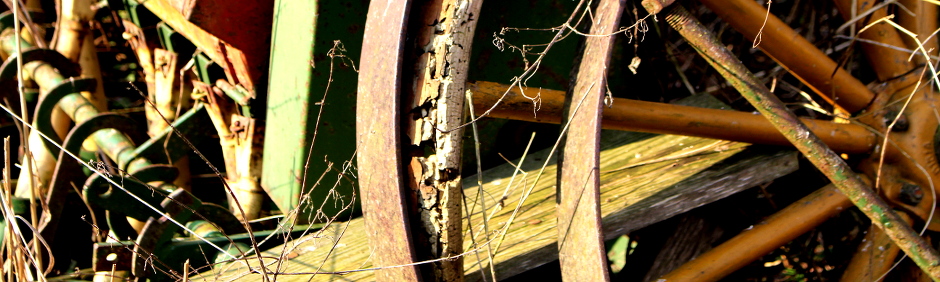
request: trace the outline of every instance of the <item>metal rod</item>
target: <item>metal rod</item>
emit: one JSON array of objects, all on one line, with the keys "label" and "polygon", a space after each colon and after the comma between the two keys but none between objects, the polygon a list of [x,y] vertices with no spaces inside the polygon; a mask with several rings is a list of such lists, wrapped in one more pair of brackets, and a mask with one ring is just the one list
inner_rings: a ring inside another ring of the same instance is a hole
[{"label": "metal rod", "polygon": [[865,108],[874,99],[874,94],[858,80],[839,66],[834,61],[778,18],[770,13],[757,2],[748,0],[700,0],[705,5],[757,46],[830,103],[834,102],[850,112],[856,112]]},{"label": "metal rod", "polygon": [[[676,105],[619,98],[614,98],[609,108],[604,109],[602,127],[607,129],[693,136],[760,144],[791,146],[790,142],[762,116],[752,113]],[[496,108],[487,117],[560,124],[564,98],[564,91],[522,87],[524,94],[531,97],[539,96],[538,106],[520,93],[519,88],[513,88]],[[863,126],[852,124],[840,124],[829,121],[802,119],[813,132],[833,150],[843,153],[871,153],[877,143],[876,135]],[[491,82],[477,82],[469,85],[468,89],[472,92],[475,110],[482,112],[490,108],[499,99],[509,86]]]},{"label": "metal rod", "polygon": [[789,140],[863,212],[872,220],[873,224],[882,228],[903,251],[908,254],[919,267],[936,280],[940,278],[940,254],[934,249],[895,213],[891,207],[864,183],[838,155],[831,150],[792,113],[785,108],[780,100],[762,85],[756,77],[713,36],[709,30],[680,5],[673,5],[665,20],[675,29],[720,73]]},{"label": "metal rod", "polygon": [[758,224],[705,253],[686,263],[662,277],[659,281],[716,281],[759,258],[821,224],[831,217],[851,206],[851,202],[831,184],[816,191],[783,209]]},{"label": "metal rod", "polygon": [[[918,39],[922,42],[925,50],[933,50],[934,54],[938,49],[938,42],[936,36],[930,36],[938,27],[938,8],[935,4],[920,0],[899,0],[899,4],[914,12],[914,15],[903,12],[898,13],[898,21],[901,26],[918,35]],[[909,49],[916,49],[916,42],[912,37],[905,36],[901,38],[906,44]],[[914,58],[914,62],[921,64],[926,63],[925,57],[917,54]]]},{"label": "metal rod", "polygon": [[[846,268],[840,281],[850,282],[857,281],[880,281],[879,277],[886,274],[895,262],[895,259],[901,251],[882,230],[874,226],[870,226],[857,250]],[[900,212],[900,214],[907,224],[913,223],[913,219],[905,214]]]},{"label": "metal rod", "polygon": [[[877,74],[879,80],[884,81],[901,76],[914,68],[913,62],[909,61],[910,54],[891,48],[874,44],[861,43],[860,45],[865,51],[868,61]],[[901,47],[905,46],[903,41],[897,30],[893,27],[886,23],[882,22],[874,25],[867,29],[856,35],[860,38],[883,43],[889,46],[896,46]],[[853,8],[858,14],[862,14],[873,7],[874,1],[838,0],[834,2],[837,8],[846,20],[851,20]],[[869,23],[888,16],[886,6],[873,12],[865,19],[858,21],[857,26],[860,30]],[[916,81],[909,79],[905,83],[915,83]],[[857,6],[852,5],[857,2]]]},{"label": "metal rod", "polygon": [[[217,98],[210,99],[207,110],[212,121],[220,135],[220,142],[225,163],[227,181],[231,191],[229,195],[229,204],[233,207],[240,207],[240,212],[236,212],[236,217],[246,220],[252,220],[257,219],[262,211],[262,207],[265,198],[264,191],[258,182],[260,171],[260,149],[254,139],[262,137],[258,131],[257,123],[255,119],[237,114],[236,108],[241,103],[220,102],[218,98],[224,94],[218,92],[224,92],[230,98],[234,98],[230,92],[237,92],[236,96],[243,93],[223,79],[218,79],[215,85]],[[250,97],[246,96],[239,96],[244,97],[246,104]]]}]

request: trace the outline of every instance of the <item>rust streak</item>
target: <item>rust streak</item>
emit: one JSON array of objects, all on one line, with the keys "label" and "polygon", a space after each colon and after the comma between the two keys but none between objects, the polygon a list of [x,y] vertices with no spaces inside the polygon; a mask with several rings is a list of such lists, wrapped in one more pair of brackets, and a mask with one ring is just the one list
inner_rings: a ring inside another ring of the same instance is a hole
[{"label": "rust streak", "polygon": [[[565,118],[570,124],[558,162],[559,169],[558,186],[558,211],[559,257],[564,279],[570,281],[609,281],[606,253],[601,229],[599,178],[599,159],[601,118],[607,70],[614,40],[614,36],[592,36],[587,38],[573,87],[567,94]],[[616,29],[623,9],[624,1],[616,0],[602,0],[596,9],[594,21],[591,28],[591,33],[597,35],[611,34]]]},{"label": "rust streak", "polygon": [[392,267],[416,262],[416,257],[411,235],[406,194],[404,187],[401,148],[400,110],[401,106],[400,92],[404,49],[404,40],[410,0],[387,0],[383,1],[371,1],[369,9],[362,51],[363,57],[374,58],[362,62],[359,76],[356,123],[360,188],[362,195],[362,204],[370,241],[375,253],[373,257],[374,266],[382,268],[376,271],[376,281],[418,281],[421,277],[417,266]]},{"label": "rust streak", "polygon": [[137,0],[155,15],[161,19],[168,25],[188,39],[211,59],[222,66],[231,83],[236,84],[240,84],[253,93],[255,90],[249,71],[245,54],[240,50],[189,21],[175,8],[165,0]]}]

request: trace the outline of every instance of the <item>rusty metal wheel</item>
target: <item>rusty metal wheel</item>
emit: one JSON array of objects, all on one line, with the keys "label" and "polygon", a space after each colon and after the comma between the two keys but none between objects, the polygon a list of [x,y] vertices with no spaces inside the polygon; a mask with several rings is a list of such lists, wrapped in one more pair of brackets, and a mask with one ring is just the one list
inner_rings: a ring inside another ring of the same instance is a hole
[{"label": "rusty metal wheel", "polygon": [[[410,215],[406,203],[427,195],[424,186],[444,197],[429,203],[460,210],[459,185],[448,184],[459,165],[448,161],[436,161],[437,167],[427,165],[430,155],[443,159],[448,151],[458,148],[463,121],[464,93],[469,90],[477,114],[493,117],[563,124],[565,138],[559,142],[558,209],[561,266],[565,280],[608,280],[601,229],[599,164],[600,128],[686,135],[772,145],[795,144],[833,183],[767,220],[767,227],[746,232],[665,277],[670,280],[714,281],[786,242],[853,203],[874,220],[868,241],[892,240],[899,245],[856,256],[845,280],[874,279],[889,269],[898,250],[902,250],[933,278],[940,275],[937,252],[924,242],[911,227],[912,221],[937,231],[935,201],[940,172],[935,147],[940,116],[936,116],[935,79],[930,79],[934,58],[915,51],[936,50],[936,40],[925,36],[937,28],[936,5],[915,1],[903,1],[906,8],[915,7],[910,14],[898,13],[900,25],[883,19],[889,14],[886,5],[865,1],[835,1],[842,15],[859,31],[856,44],[864,50],[880,85],[868,88],[836,62],[756,2],[747,0],[725,1],[703,0],[703,4],[794,75],[834,109],[835,120],[795,119],[763,85],[679,5],[668,1],[643,1],[645,7],[682,34],[689,43],[765,116],[629,100],[609,97],[604,85],[609,66],[609,60],[625,1],[580,2],[576,11],[593,10],[591,27],[580,31],[587,38],[566,96],[543,92],[540,110],[534,115],[525,92],[524,82],[537,68],[529,67],[507,86],[478,82],[467,86],[468,43],[465,32],[473,33],[479,2],[389,0],[370,3],[360,74],[357,119],[361,186],[367,223],[375,231],[370,238],[375,245],[377,265],[408,265],[376,271],[379,280],[410,278],[444,279],[459,274],[461,263],[435,262],[430,277],[411,262],[461,254],[459,237],[454,235],[453,209],[444,220],[415,222],[419,216]],[[566,24],[554,30],[556,40],[570,34],[582,14],[573,13]],[[868,177],[855,176],[836,153],[854,154],[853,159],[865,155],[855,169]],[[422,253],[425,246],[415,245],[416,237],[436,239],[433,254]],[[408,148],[427,146],[437,151],[426,155]],[[862,265],[868,256],[880,258],[881,265]],[[414,225],[439,226],[436,232],[418,228]],[[540,58],[527,66],[539,66]],[[419,200],[418,208],[430,205]],[[551,44],[537,54],[549,52]]]}]

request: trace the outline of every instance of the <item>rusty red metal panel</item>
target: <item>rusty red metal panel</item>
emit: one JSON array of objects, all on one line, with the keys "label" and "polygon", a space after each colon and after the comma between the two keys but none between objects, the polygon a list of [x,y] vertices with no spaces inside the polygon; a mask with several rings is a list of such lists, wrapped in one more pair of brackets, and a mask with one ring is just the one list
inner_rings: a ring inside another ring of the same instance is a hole
[{"label": "rusty red metal panel", "polygon": [[[606,77],[614,36],[609,36],[591,36],[587,38],[573,87],[568,91],[566,120],[570,123],[559,160],[558,195],[559,206],[558,211],[559,255],[564,281],[609,281],[606,253],[602,234],[599,198],[599,152],[602,108],[606,86]],[[591,33],[595,35],[611,34],[616,30],[624,4],[622,0],[602,0],[597,7]]]},{"label": "rusty red metal panel", "polygon": [[[139,2],[168,25],[188,39],[198,48],[224,69],[230,83],[243,86],[251,92],[255,93],[255,79],[264,73],[262,68],[260,72],[256,67],[264,67],[260,63],[253,68],[249,67],[249,63],[256,63],[256,60],[261,59],[266,63],[267,57],[260,58],[255,56],[250,61],[242,48],[249,47],[251,52],[264,51],[263,47],[252,44],[245,46],[245,41],[255,36],[255,40],[250,42],[265,42],[257,39],[263,34],[251,33],[247,32],[255,29],[250,25],[238,25],[249,29],[246,31],[236,31],[245,35],[241,37],[230,37],[234,27],[220,28],[221,25],[226,25],[225,21],[206,21],[202,22],[215,30],[209,31],[189,21],[185,16],[166,0],[148,0]],[[216,34],[236,40],[241,47],[216,36]],[[273,11],[273,4],[269,7],[263,5],[267,11]],[[270,36],[270,29],[263,33]],[[233,12],[229,15],[240,14],[237,12]],[[254,11],[258,14],[266,11]],[[245,7],[250,8],[256,6],[250,5]],[[247,12],[242,10],[241,14]],[[216,13],[215,17],[220,17]]]},{"label": "rusty red metal panel", "polygon": [[246,61],[245,69],[253,83],[262,88],[265,83],[262,79],[267,73],[271,43],[272,25],[274,13],[274,0],[262,0],[238,1],[236,6],[229,0],[198,0],[193,2],[191,11],[186,15],[191,22],[215,36],[222,42],[228,44],[244,53]]},{"label": "rusty red metal panel", "polygon": [[[400,94],[405,31],[408,17],[409,0],[378,0],[370,3],[363,44],[358,86],[356,130],[358,148],[358,176],[364,214],[371,244],[375,253],[372,257],[375,268],[410,264],[416,261],[416,256],[411,238],[406,194],[404,187],[401,150],[400,110],[401,106]],[[376,271],[376,281],[415,281],[421,278],[417,266],[410,266],[386,268]]]}]

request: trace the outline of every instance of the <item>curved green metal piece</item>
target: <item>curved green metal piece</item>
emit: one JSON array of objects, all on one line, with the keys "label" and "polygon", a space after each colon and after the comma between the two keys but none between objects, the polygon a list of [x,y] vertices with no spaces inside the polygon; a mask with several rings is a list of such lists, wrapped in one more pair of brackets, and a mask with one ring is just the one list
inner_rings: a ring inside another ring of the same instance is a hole
[{"label": "curved green metal piece", "polygon": [[[65,96],[86,91],[94,91],[97,85],[96,79],[92,78],[85,78],[83,79],[70,79],[62,82],[50,90],[41,98],[33,116],[35,121],[36,129],[47,136],[51,141],[44,139],[44,143],[53,156],[58,157],[58,148],[53,145],[53,143],[62,144],[62,141],[56,133],[52,125],[51,116],[57,105]],[[76,149],[73,153],[79,153]],[[85,140],[83,139],[77,142]]]}]

